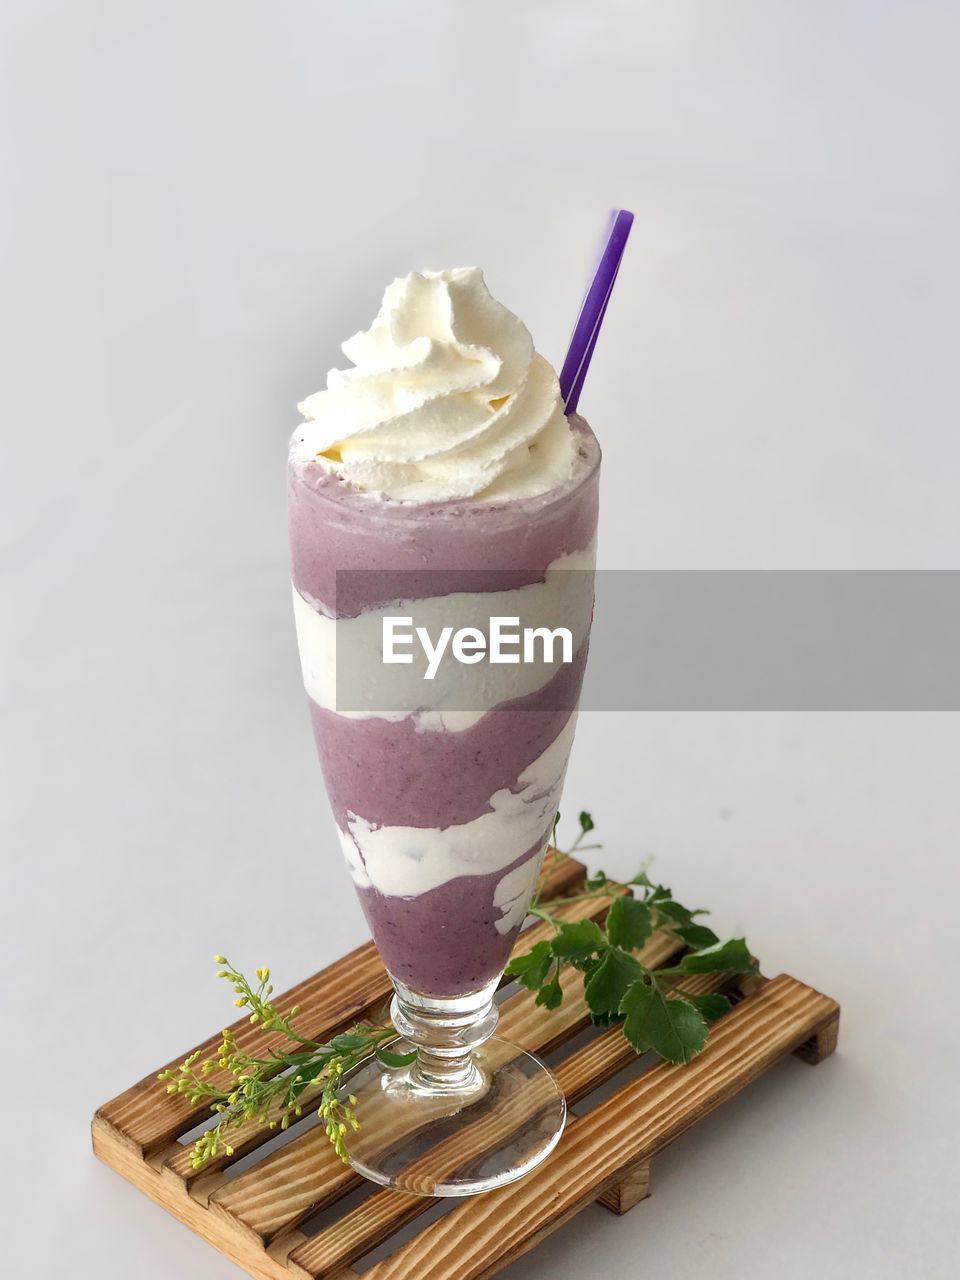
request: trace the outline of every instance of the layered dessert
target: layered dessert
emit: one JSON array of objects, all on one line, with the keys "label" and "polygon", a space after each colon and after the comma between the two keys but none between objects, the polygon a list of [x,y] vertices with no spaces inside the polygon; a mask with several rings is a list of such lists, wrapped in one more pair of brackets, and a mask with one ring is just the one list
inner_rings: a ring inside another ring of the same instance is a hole
[{"label": "layered dessert", "polygon": [[[314,733],[341,845],[378,949],[392,978],[426,996],[447,997],[478,990],[499,976],[525,916],[559,803],[588,645],[598,494],[599,447],[585,420],[564,414],[556,375],[518,319],[491,297],[477,268],[410,275],[389,285],[373,326],[342,344],[352,368],[330,371],[326,389],[304,399],[289,458],[289,513],[297,635]],[[430,682],[415,663],[392,672],[389,698],[384,696],[380,622],[387,613],[431,624],[454,617],[472,623],[497,615],[556,621],[558,611],[570,625],[574,648],[569,662],[448,665]],[[340,675],[348,659],[354,679],[345,705]]]}]

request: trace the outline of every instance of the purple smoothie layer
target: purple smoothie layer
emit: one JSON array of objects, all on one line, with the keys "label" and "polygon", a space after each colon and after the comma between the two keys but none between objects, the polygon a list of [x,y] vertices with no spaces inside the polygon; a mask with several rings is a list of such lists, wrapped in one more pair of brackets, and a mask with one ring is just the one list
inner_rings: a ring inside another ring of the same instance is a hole
[{"label": "purple smoothie layer", "polygon": [[502,913],[494,904],[495,888],[504,875],[532,858],[540,860],[551,832],[545,831],[542,841],[506,867],[485,875],[461,876],[416,897],[383,896],[374,888],[358,889],[358,897],[386,968],[394,976],[420,994],[434,996],[457,996],[480,988],[501,974],[523,922],[503,934],[494,925]]},{"label": "purple smoothie layer", "polygon": [[[594,537],[597,520],[597,485],[600,451],[593,433],[583,418],[570,419],[579,439],[577,470],[568,484],[543,495],[501,505],[470,502],[415,504],[357,492],[316,462],[297,460],[292,452],[289,470],[288,503],[293,583],[306,599],[320,603],[329,615],[350,616],[397,599],[396,571],[404,569],[403,595],[409,599],[449,594],[456,591],[497,591],[540,581],[547,566],[562,556],[585,549]],[[337,570],[366,571],[342,576],[338,591]],[[415,571],[423,571],[423,582],[418,590]]]},{"label": "purple smoothie layer", "polygon": [[348,810],[375,825],[443,828],[469,821],[490,810],[489,799],[501,789],[516,790],[518,777],[557,737],[577,704],[587,653],[585,643],[571,664],[562,666],[543,688],[490,711],[469,728],[456,732],[418,730],[414,720],[352,719],[322,708],[310,700],[310,710],[316,743],[335,820],[346,831]]},{"label": "purple smoothie layer", "polygon": [[[498,505],[470,502],[415,504],[360,493],[293,449],[289,469],[290,536],[294,584],[302,597],[331,615],[347,617],[398,599],[397,572],[403,570],[402,595],[410,599],[514,588],[542,580],[547,567],[564,556],[588,548],[596,535],[599,447],[587,423],[575,417],[570,422],[578,438],[578,461],[570,482],[541,496]],[[465,730],[417,730],[415,720],[353,719],[310,705],[313,725],[331,803],[340,829],[346,831],[348,812],[377,827],[411,827],[438,832],[473,821],[490,811],[490,797],[505,790],[520,791],[519,777],[556,740],[577,703],[587,648],[584,643],[573,664],[561,666],[546,686],[532,694],[491,707],[476,724]],[[505,934],[495,928],[505,913],[494,901],[498,885],[508,872],[541,855],[550,830],[530,849],[531,830],[506,828],[500,852],[505,865],[488,873],[458,875],[416,896],[384,895],[374,886],[357,890],[375,941],[391,974],[421,994],[453,996],[482,986],[500,973],[521,923]],[[551,801],[563,778],[559,761],[557,779],[545,781]]]}]

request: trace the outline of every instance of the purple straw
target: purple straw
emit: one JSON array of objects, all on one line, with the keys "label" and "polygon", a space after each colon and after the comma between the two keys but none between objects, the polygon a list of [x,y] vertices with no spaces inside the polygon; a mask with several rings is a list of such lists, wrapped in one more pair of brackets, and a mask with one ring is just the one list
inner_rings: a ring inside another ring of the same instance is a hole
[{"label": "purple straw", "polygon": [[634,218],[633,212],[622,209],[611,214],[609,231],[595,272],[584,298],[560,375],[560,388],[566,414],[575,412],[599,333]]}]

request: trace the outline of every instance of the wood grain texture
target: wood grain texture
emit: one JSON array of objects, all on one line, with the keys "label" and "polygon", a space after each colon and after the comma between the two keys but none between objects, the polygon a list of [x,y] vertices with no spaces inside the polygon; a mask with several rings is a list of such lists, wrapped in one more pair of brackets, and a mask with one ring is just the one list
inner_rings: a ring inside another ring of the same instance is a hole
[{"label": "wood grain texture", "polygon": [[[290,1263],[312,1278],[330,1276],[369,1251],[403,1225],[428,1209],[436,1201],[426,1197],[415,1197],[389,1188],[376,1193],[329,1227],[314,1236],[291,1255]],[[591,1042],[577,1050],[555,1068],[554,1072],[569,1105],[574,1105],[636,1058],[635,1052],[625,1040],[618,1025],[608,1029]],[[587,1013],[580,996],[576,995],[578,975],[568,969],[565,973],[565,1000],[557,1015],[568,1005],[579,1007],[581,1018],[574,1031],[587,1022]],[[729,980],[720,975],[707,974],[693,976],[682,986],[692,994],[720,990]],[[456,1143],[451,1141],[449,1153],[439,1149],[431,1151],[430,1158],[456,1168]],[[647,961],[662,948],[671,950],[676,946],[671,942],[654,939],[646,952]],[[523,994],[532,1006],[531,993]],[[628,1188],[622,1199],[631,1194]]]},{"label": "wood grain texture", "polygon": [[629,1168],[625,1176],[621,1174],[618,1180],[598,1197],[598,1202],[620,1217],[651,1194],[651,1165],[649,1161],[643,1160]]},{"label": "wood grain texture", "polygon": [[836,1016],[835,1002],[783,975],[737,1007],[717,1024],[705,1050],[686,1066],[661,1063],[620,1090],[585,1117],[573,1119],[555,1151],[542,1166],[518,1183],[470,1200],[426,1228],[387,1259],[365,1273],[372,1280],[477,1280],[495,1273],[534,1246],[619,1179],[621,1172],[649,1158],[722,1102],[742,1088],[778,1058],[795,1049]]},{"label": "wood grain texture", "polygon": [[824,1026],[817,1031],[810,1039],[799,1046],[795,1052],[797,1056],[812,1065],[816,1065],[835,1051],[838,1041],[840,1018],[840,1011],[838,1006],[835,1016]]},{"label": "wood grain texture", "polygon": [[[840,1008],[831,1000],[785,976],[769,982],[759,977],[728,981],[743,1000],[712,1027],[707,1049],[688,1066],[641,1062],[641,1072],[585,1116],[572,1118],[558,1148],[535,1173],[499,1191],[469,1199],[425,1228],[368,1272],[374,1280],[465,1280],[494,1274],[594,1199],[621,1214],[649,1194],[651,1162],[659,1150],[788,1052],[818,1063],[836,1047]],[[350,1280],[350,1266],[424,1212],[434,1200],[379,1188],[311,1237],[300,1228],[305,1218],[363,1183],[335,1157],[321,1129],[304,1118],[302,1131],[284,1146],[268,1152],[238,1178],[227,1179],[225,1157],[197,1174],[190,1167],[190,1150],[175,1139],[204,1113],[166,1095],[153,1073],[99,1110],[93,1122],[93,1148],[100,1158],[258,1280]],[[281,1009],[298,1002],[305,1013],[297,1020],[318,1040],[383,1007],[390,987],[373,947],[367,944],[279,998]],[[563,977],[565,999],[558,1010],[537,1009],[531,992],[516,990],[501,1004],[498,1053],[509,1061],[515,1047],[543,1053],[563,1045],[589,1023],[579,974],[568,968]],[[581,1101],[636,1058],[617,1027],[611,1027],[570,1053],[553,1069],[569,1103]],[[567,895],[583,881],[583,866],[560,857],[547,867],[547,896]],[[656,934],[641,954],[646,965],[663,965],[678,951],[675,940]],[[274,1135],[257,1124],[236,1131],[234,1162]],[[558,911],[564,919],[602,918],[606,904],[586,901],[564,904]],[[457,1135],[439,1142],[428,1158],[457,1167]],[[720,989],[726,981],[717,975],[695,975],[684,986],[693,993]],[[543,922],[525,931],[516,949],[522,953],[552,930]],[[235,1026],[239,1040],[262,1046],[267,1038],[243,1021]],[[364,1124],[387,1123],[368,1109]],[[497,1124],[489,1115],[473,1124]]]}]

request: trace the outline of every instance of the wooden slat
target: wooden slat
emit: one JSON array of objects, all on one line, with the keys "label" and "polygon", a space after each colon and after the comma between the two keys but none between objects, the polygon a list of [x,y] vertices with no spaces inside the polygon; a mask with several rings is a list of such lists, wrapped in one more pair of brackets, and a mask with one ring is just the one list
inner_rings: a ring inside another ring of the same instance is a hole
[{"label": "wooden slat", "polygon": [[521,1181],[458,1206],[366,1273],[370,1280],[474,1280],[491,1275],[535,1245],[621,1177],[624,1169],[636,1167],[742,1088],[778,1058],[800,1046],[837,1017],[837,1006],[831,999],[783,975],[740,1004],[716,1025],[704,1051],[685,1067],[661,1063],[621,1089],[585,1117],[573,1119],[555,1151],[544,1164]]},{"label": "wooden slat", "polygon": [[[435,1198],[412,1195],[391,1189],[383,1189],[375,1193],[336,1222],[312,1237],[292,1253],[289,1260],[291,1267],[314,1279],[333,1275],[374,1248],[406,1223],[425,1211],[436,1202]],[[572,1054],[553,1071],[569,1104],[574,1105],[636,1058],[636,1053],[624,1038],[620,1027],[615,1025]],[[682,986],[692,995],[721,989],[732,982],[728,975],[705,974],[692,976]],[[530,1029],[519,1025],[525,1002],[517,1000],[518,1017],[509,1029],[511,1039],[530,1049],[537,1047],[530,1040]],[[565,999],[561,1009],[579,1004],[575,988],[581,976],[570,968],[564,972]],[[657,939],[654,952],[647,951],[643,957],[646,963],[664,963],[665,951],[675,949],[675,942]],[[444,1163],[446,1153],[434,1147],[427,1155],[432,1166]],[[580,997],[578,1019],[586,1013]],[[622,1199],[626,1199],[630,1190],[624,1190]]]},{"label": "wooden slat", "polygon": [[328,1228],[311,1238],[290,1254],[287,1265],[294,1276],[313,1280],[342,1275],[350,1263],[368,1253],[395,1233],[408,1222],[415,1220],[437,1202],[435,1198],[408,1194],[391,1189],[379,1189]]},{"label": "wooden slat", "polygon": [[[309,1038],[324,1039],[362,1019],[378,1015],[392,989],[373,942],[366,943],[276,998],[281,1012],[299,1004],[298,1027]],[[186,1056],[199,1049],[203,1058],[214,1057],[221,1038],[218,1033],[159,1068],[99,1109],[96,1117],[116,1130],[119,1137],[147,1159],[198,1124],[209,1113],[207,1103],[190,1105],[179,1095],[167,1095],[156,1076],[161,1070],[176,1069]],[[574,859],[557,854],[545,861],[541,892],[546,900],[571,892],[582,882],[586,868]],[[282,1035],[266,1035],[244,1017],[230,1025],[241,1047],[259,1054],[285,1045]],[[236,1160],[271,1134],[262,1130],[249,1136],[245,1145],[234,1144]],[[189,1183],[195,1176],[186,1155],[173,1172]],[[226,1086],[231,1079],[225,1069],[209,1076],[210,1083]],[[224,1159],[204,1170],[205,1176],[224,1163]]]},{"label": "wooden slat", "polygon": [[[333,1201],[359,1183],[359,1177],[343,1167],[334,1156],[322,1128],[316,1128],[293,1141],[244,1174],[217,1190],[210,1198],[210,1209],[235,1221],[243,1229],[266,1243],[296,1224],[314,1210]],[[523,990],[508,998],[501,1006],[497,1035],[512,1044],[536,1052],[546,1052],[574,1034],[590,1020],[583,998],[575,993],[580,984],[580,975],[570,968],[565,977],[571,993],[557,1010],[548,1011],[535,1006],[532,994]],[[569,920],[602,917],[607,905],[586,899],[557,909],[557,917]],[[657,934],[640,954],[648,965],[661,965],[678,947],[674,940]],[[525,950],[540,937],[550,934],[550,926],[540,922],[524,933],[517,949]],[[376,1126],[380,1118],[371,1114],[368,1102],[365,1123]]]}]

